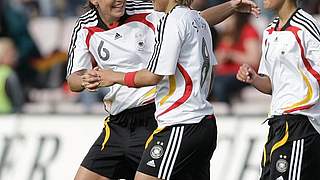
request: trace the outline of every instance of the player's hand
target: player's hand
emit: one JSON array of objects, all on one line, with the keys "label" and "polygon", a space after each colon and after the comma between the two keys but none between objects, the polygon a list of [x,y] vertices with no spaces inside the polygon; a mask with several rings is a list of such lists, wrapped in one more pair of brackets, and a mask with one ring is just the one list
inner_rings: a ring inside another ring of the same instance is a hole
[{"label": "player's hand", "polygon": [[101,79],[101,81],[99,85],[101,87],[107,87],[111,86],[115,84],[113,80],[115,75],[115,72],[111,69],[101,69],[97,67],[97,68],[94,69],[94,71],[95,69],[98,75]]},{"label": "player's hand", "polygon": [[101,81],[101,77],[100,77],[95,69],[91,70],[86,71],[81,77],[82,79],[82,84],[81,86],[89,91],[95,91],[99,88]]},{"label": "player's hand", "polygon": [[258,17],[261,12],[259,11],[261,11],[259,7],[254,2],[250,0],[231,0],[232,5],[235,9],[237,12],[246,13],[250,13],[255,16]]},{"label": "player's hand", "polygon": [[249,83],[249,84],[253,83],[255,79],[256,79],[258,75],[255,71],[251,66],[247,64],[243,64],[242,67],[241,65],[236,76],[237,79],[243,82]]}]

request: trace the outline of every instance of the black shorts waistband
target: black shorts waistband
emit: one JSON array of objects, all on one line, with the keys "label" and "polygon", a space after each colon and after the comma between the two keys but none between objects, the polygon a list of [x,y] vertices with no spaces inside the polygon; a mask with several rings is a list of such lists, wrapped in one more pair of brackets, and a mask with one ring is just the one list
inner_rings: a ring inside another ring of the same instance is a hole
[{"label": "black shorts waistband", "polygon": [[270,124],[270,126],[276,123],[283,123],[284,121],[301,120],[308,120],[308,117],[304,115],[298,114],[284,114],[282,115],[277,115],[270,117],[272,118],[267,119],[268,123],[269,126]]},{"label": "black shorts waistband", "polygon": [[138,126],[147,126],[150,122],[154,124],[156,124],[156,122],[154,118],[155,109],[155,104],[153,103],[146,105],[129,109],[125,110],[120,113],[116,115],[110,115],[110,122],[120,125],[124,127],[130,127],[130,129],[134,128]]},{"label": "black shorts waistband", "polygon": [[149,113],[151,111],[155,112],[155,104],[153,103],[152,103],[142,106],[132,108],[128,109],[127,109],[123,111],[118,114],[114,115],[110,115],[110,119],[111,117],[116,118],[120,116],[123,116],[125,114],[129,114],[127,115],[133,114],[140,113],[138,114],[143,113]]}]

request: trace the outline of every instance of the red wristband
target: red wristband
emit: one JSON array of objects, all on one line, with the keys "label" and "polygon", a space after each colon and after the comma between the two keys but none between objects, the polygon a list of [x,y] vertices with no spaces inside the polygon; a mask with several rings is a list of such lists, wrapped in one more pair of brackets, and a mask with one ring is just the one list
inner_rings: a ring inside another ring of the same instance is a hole
[{"label": "red wristband", "polygon": [[129,87],[135,87],[136,85],[134,81],[136,73],[138,72],[136,70],[135,72],[131,72],[125,73],[124,80],[124,84]]}]

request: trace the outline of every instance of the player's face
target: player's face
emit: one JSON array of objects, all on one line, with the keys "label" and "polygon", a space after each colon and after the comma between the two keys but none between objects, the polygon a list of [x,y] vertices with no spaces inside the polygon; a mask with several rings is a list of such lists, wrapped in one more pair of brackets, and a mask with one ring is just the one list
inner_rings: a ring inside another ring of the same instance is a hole
[{"label": "player's face", "polygon": [[124,15],[125,11],[125,0],[89,0],[95,5],[99,7],[97,7],[103,17],[107,18],[107,22],[109,19],[109,18],[116,19],[118,19]]},{"label": "player's face", "polygon": [[277,10],[281,9],[282,5],[284,4],[285,0],[263,0],[264,8],[268,10]]},{"label": "player's face", "polygon": [[167,8],[169,1],[170,0],[153,0],[154,9],[157,11],[161,12],[165,12]]}]

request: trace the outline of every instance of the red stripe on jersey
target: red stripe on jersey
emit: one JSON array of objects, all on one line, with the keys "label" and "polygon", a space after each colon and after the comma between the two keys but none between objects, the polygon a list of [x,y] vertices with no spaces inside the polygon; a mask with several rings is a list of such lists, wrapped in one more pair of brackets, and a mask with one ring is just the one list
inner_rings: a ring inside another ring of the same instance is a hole
[{"label": "red stripe on jersey", "polygon": [[189,75],[185,69],[178,63],[177,66],[180,71],[182,74],[185,80],[185,90],[183,96],[179,99],[167,109],[163,112],[158,115],[157,117],[158,117],[178,107],[182,104],[186,102],[186,101],[190,96],[192,91],[193,85],[191,77]]},{"label": "red stripe on jersey", "polygon": [[320,75],[317,71],[313,69],[308,60],[305,56],[305,51],[302,45],[301,39],[300,39],[298,35],[298,31],[301,30],[300,28],[292,26],[291,26],[286,29],[286,30],[290,31],[294,34],[297,41],[299,45],[302,59],[305,66],[310,73],[315,77],[318,82],[319,86],[320,84]]},{"label": "red stripe on jersey", "polygon": [[275,29],[273,26],[272,28],[271,28],[267,30],[269,34],[272,34]]},{"label": "red stripe on jersey", "polygon": [[137,14],[133,15],[126,19],[125,23],[134,22],[132,21],[137,21],[142,23],[146,25],[152,29],[154,31],[155,31],[155,27],[154,26],[151,22],[146,19],[146,16],[150,14],[151,13],[140,13],[142,14]]},{"label": "red stripe on jersey", "polygon": [[284,113],[290,113],[295,111],[309,109],[315,105],[313,104],[309,105],[307,105],[298,107],[288,110],[284,111]]},{"label": "red stripe on jersey", "polygon": [[106,31],[101,28],[95,26],[93,27],[83,27],[88,30],[88,33],[86,39],[86,44],[89,50],[90,44],[90,40],[94,33],[99,32],[101,32]]}]

